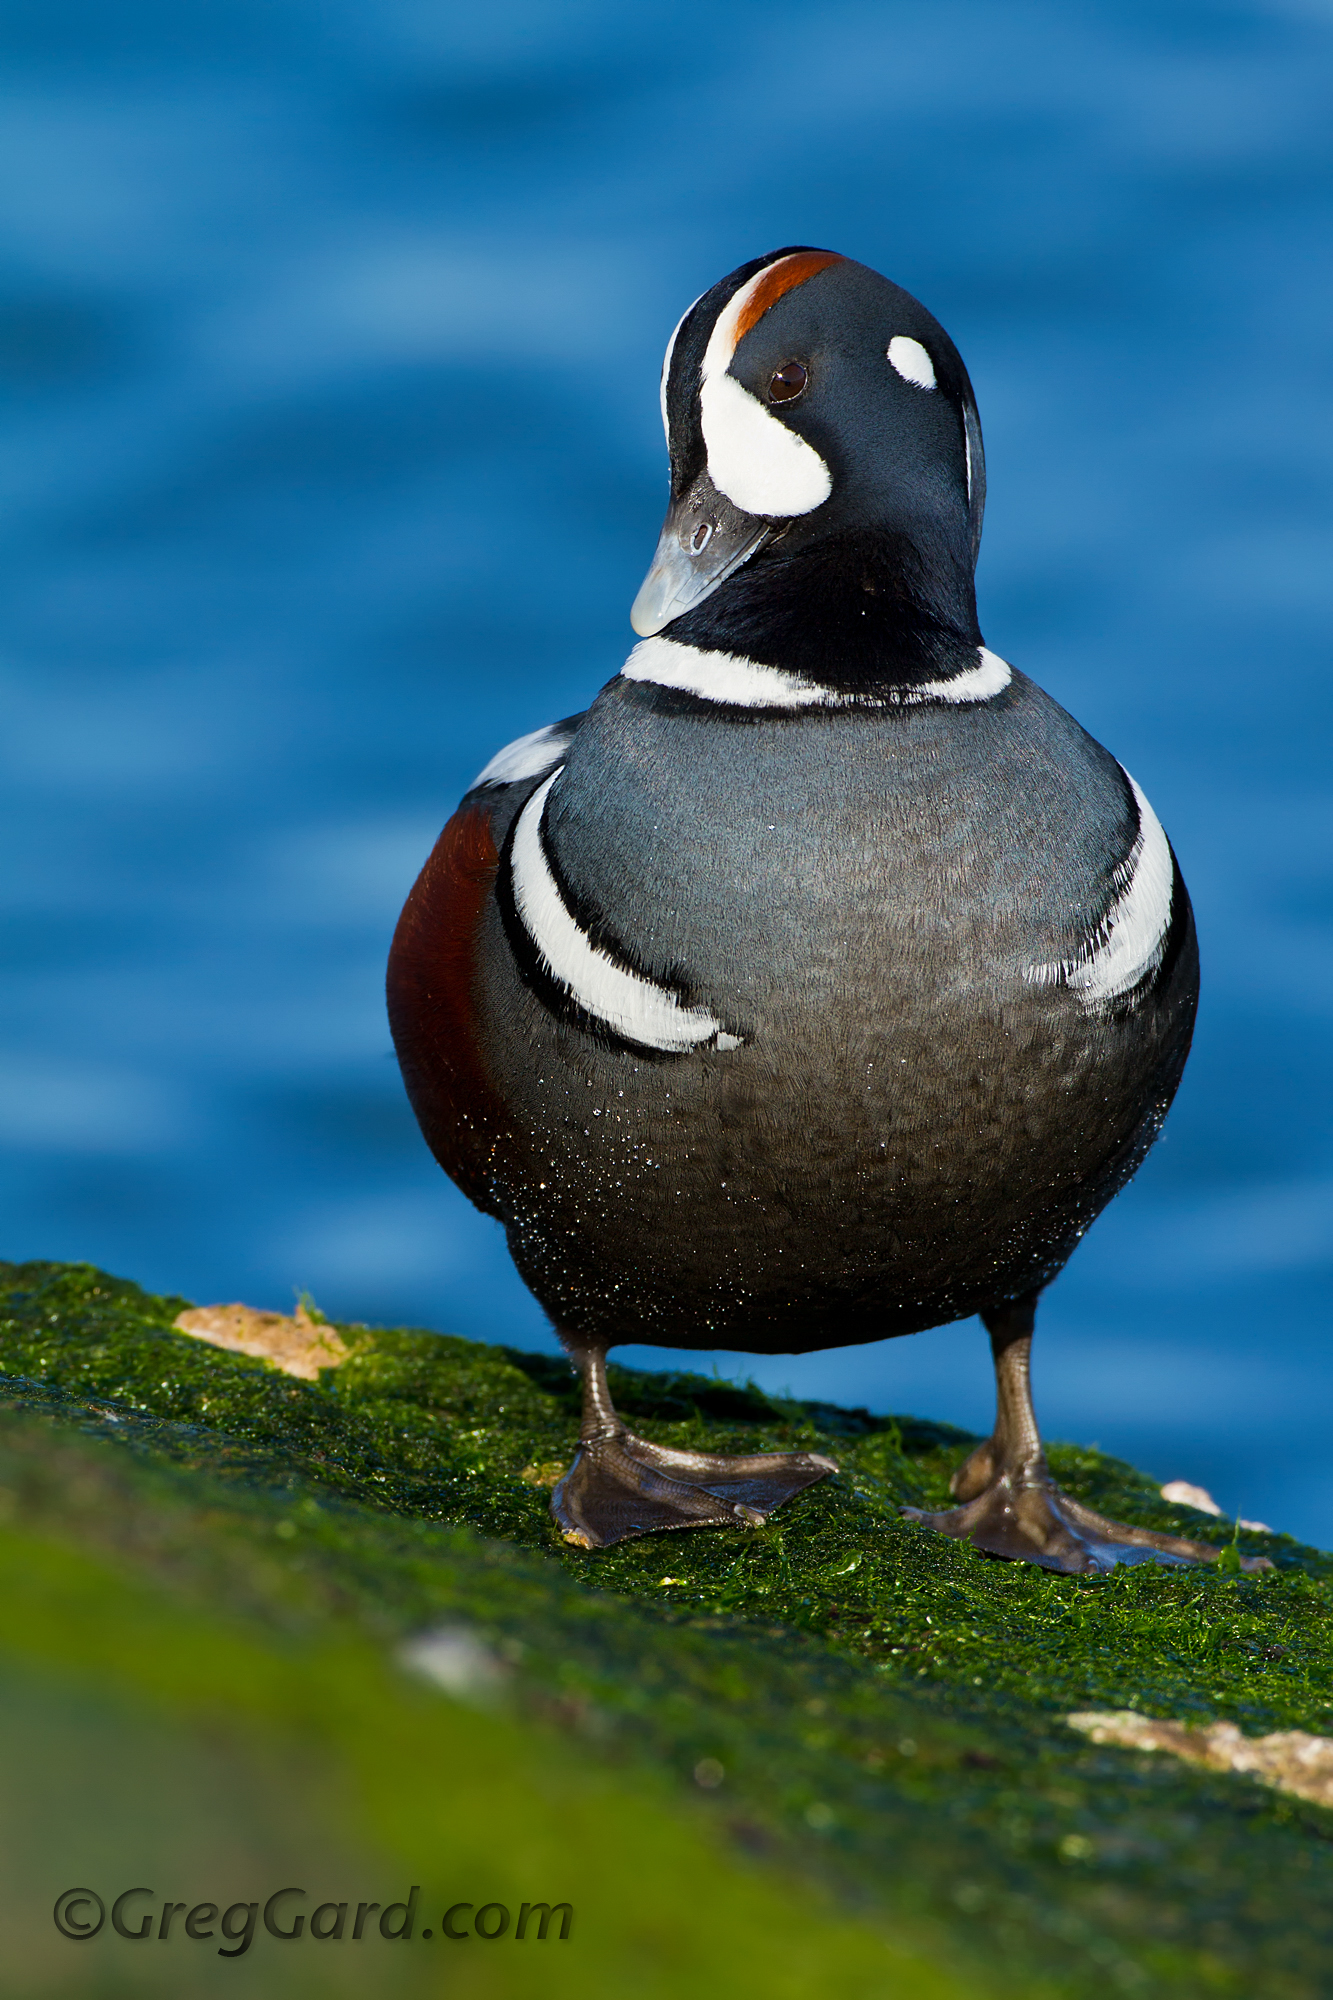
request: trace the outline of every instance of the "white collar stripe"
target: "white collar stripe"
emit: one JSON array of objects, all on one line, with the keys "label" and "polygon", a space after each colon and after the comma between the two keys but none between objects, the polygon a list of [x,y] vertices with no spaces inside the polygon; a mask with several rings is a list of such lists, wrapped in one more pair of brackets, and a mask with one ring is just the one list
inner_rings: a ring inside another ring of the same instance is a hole
[{"label": "white collar stripe", "polygon": [[566,905],[546,854],[541,825],[546,801],[563,765],[532,794],[515,823],[510,858],[514,904],[522,924],[548,973],[584,1013],[626,1041],[663,1052],[680,1053],[711,1043],[724,1050],[740,1046],[740,1038],[726,1033],[721,1023],[702,1007],[685,1007],[672,991],[623,967],[588,937]]},{"label": "white collar stripe", "polygon": [[948,679],[922,684],[918,689],[909,691],[905,698],[935,700],[957,704],[971,704],[991,700],[1009,686],[1012,680],[1012,669],[1008,663],[985,647],[977,647],[978,662],[976,666]]},{"label": "white collar stripe", "polygon": [[1167,837],[1153,809],[1135,780],[1125,771],[1139,811],[1139,829],[1133,846],[1112,880],[1119,890],[1101,924],[1073,958],[1028,967],[1025,977],[1036,985],[1064,984],[1077,990],[1088,1004],[1106,1003],[1122,996],[1141,983],[1161,961],[1172,916],[1174,863]]},{"label": "white collar stripe", "polygon": [[1007,663],[984,647],[977,648],[978,664],[950,678],[895,690],[891,695],[875,696],[837,691],[780,668],[767,666],[730,653],[697,649],[658,635],[636,645],[621,671],[624,678],[678,690],[725,706],[782,711],[824,708],[883,708],[934,702],[968,705],[992,699],[1011,683],[1012,670]]},{"label": "white collar stripe", "polygon": [[625,678],[670,688],[725,705],[752,708],[800,709],[824,705],[841,705],[843,698],[794,674],[757,663],[731,653],[702,650],[657,636],[638,642],[621,671]]}]

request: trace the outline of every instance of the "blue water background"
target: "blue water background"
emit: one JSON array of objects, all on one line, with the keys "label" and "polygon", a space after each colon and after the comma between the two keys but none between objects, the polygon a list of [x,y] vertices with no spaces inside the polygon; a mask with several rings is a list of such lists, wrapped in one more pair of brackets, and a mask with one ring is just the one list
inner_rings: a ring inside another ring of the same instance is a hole
[{"label": "blue water background", "polygon": [[[32,1],[0,8],[0,349],[4,402],[0,752],[5,956],[0,1053],[5,1255],[92,1259],[156,1288],[286,1308],[303,1286],[331,1313],[551,1346],[494,1225],[473,1213],[428,1159],[401,1092],[382,1009],[381,971],[398,906],[457,795],[500,742],[586,704],[632,643],[626,610],[653,548],[665,493],[656,381],[665,336],[688,301],[739,261],[789,240],[831,245],[879,267],[919,295],[953,332],[975,379],[988,446],[991,500],[979,575],[983,631],[1125,760],[1167,823],[1197,904],[1206,974],[1196,1050],[1165,1139],[1048,1296],[1036,1356],[1045,1427],[1211,1486],[1224,1505],[1333,1545],[1332,1263],[1333,787],[1329,784],[1331,19],[1326,5],[1039,0],[660,5],[200,0]],[[715,1359],[766,1384],[986,1427],[992,1405],[983,1336],[975,1322],[913,1339],[792,1360]]]}]

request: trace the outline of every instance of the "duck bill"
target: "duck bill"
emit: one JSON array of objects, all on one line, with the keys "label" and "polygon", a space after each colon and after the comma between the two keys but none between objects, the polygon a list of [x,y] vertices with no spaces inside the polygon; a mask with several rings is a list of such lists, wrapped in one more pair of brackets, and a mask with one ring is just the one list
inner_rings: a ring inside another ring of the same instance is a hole
[{"label": "duck bill", "polygon": [[644,638],[654,636],[706,598],[780,531],[781,525],[740,511],[717,490],[705,471],[667,513],[653,561],[631,608],[630,621],[635,633]]}]

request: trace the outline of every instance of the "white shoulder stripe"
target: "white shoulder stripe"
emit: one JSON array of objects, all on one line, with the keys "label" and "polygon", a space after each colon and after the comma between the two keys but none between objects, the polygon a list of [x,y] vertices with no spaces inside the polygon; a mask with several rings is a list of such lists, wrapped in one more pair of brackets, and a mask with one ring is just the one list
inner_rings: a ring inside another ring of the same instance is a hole
[{"label": "white shoulder stripe", "polygon": [[726,706],[783,710],[903,706],[935,701],[964,705],[990,700],[1010,684],[1013,673],[1008,664],[984,647],[978,648],[978,665],[952,677],[903,689],[890,696],[866,696],[829,689],[800,675],[728,653],[698,649],[659,635],[636,644],[621,671],[624,678],[676,689]]},{"label": "white shoulder stripe", "polygon": [[486,785],[506,785],[544,774],[563,758],[571,740],[570,730],[559,724],[552,724],[518,738],[496,754],[471,783],[470,790]]},{"label": "white shoulder stripe", "polygon": [[511,876],[518,915],[547,969],[586,1014],[605,1024],[626,1041],[662,1051],[681,1053],[711,1043],[721,1050],[739,1048],[742,1039],[725,1031],[721,1023],[702,1007],[688,1008],[668,989],[622,967],[584,933],[566,905],[546,857],[540,824],[548,795],[560,773],[558,768],[533,794],[515,822],[511,852]]},{"label": "white shoulder stripe", "polygon": [[1172,915],[1174,864],[1166,835],[1147,798],[1127,771],[1139,814],[1139,830],[1133,846],[1112,880],[1117,893],[1103,921],[1074,958],[1028,967],[1025,978],[1038,985],[1063,984],[1078,990],[1087,1004],[1110,1001],[1134,989],[1160,961]]}]

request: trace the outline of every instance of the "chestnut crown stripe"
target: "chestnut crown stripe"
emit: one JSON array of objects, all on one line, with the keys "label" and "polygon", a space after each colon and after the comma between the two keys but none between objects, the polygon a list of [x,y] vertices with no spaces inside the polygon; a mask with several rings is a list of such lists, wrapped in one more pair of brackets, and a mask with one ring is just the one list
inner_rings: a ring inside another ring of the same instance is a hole
[{"label": "chestnut crown stripe", "polygon": [[780,258],[755,276],[732,299],[719,317],[719,328],[726,325],[731,338],[726,360],[730,360],[740,342],[779,299],[831,265],[846,261],[840,254],[824,251],[795,252]]}]

